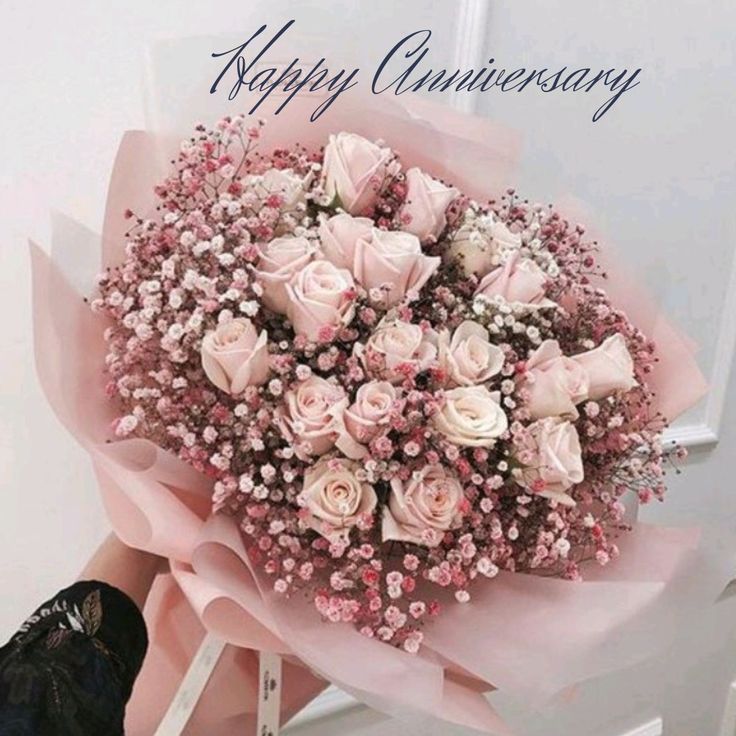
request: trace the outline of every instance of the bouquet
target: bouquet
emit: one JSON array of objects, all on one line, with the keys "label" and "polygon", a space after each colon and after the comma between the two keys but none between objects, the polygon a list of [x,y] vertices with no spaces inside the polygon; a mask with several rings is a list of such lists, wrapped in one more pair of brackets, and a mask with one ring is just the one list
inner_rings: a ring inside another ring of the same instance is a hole
[{"label": "bouquet", "polygon": [[338,132],[315,154],[297,147],[259,152],[260,129],[238,115],[197,131],[183,143],[172,172],[156,189],[158,218],[142,218],[127,210],[131,225],[124,264],[101,275],[93,309],[108,316],[107,392],[119,412],[110,429],[119,438],[143,436],[213,479],[213,511],[234,516],[245,537],[249,557],[271,577],[274,592],[288,597],[304,589],[326,621],[353,623],[363,634],[418,652],[425,618],[441,614],[437,588],[449,588],[459,603],[470,601],[475,578],[492,578],[501,570],[581,578],[581,562],[591,558],[603,566],[618,555],[615,538],[626,529],[622,496],[632,490],[642,502],[663,498],[665,454],[659,437],[667,420],[653,408],[647,377],[655,358],[655,346],[589,281],[596,268],[593,244],[551,208],[529,205],[510,190],[497,202],[480,203],[417,167],[404,168],[396,150],[349,132]]},{"label": "bouquet", "polygon": [[[113,523],[128,541],[169,556],[180,591],[205,627],[239,646],[281,652],[302,676],[299,706],[330,680],[378,708],[421,710],[487,732],[505,729],[482,693],[496,686],[520,693],[551,694],[568,684],[634,661],[662,645],[668,632],[661,613],[685,594],[666,582],[678,579],[700,558],[699,596],[711,596],[724,579],[708,569],[695,532],[637,525],[625,502],[663,500],[666,471],[684,452],[663,447],[662,432],[673,415],[700,395],[703,384],[687,345],[658,320],[656,344],[607,293],[598,244],[552,206],[532,204],[509,189],[499,196],[481,196],[487,141],[484,128],[459,130],[463,117],[454,115],[452,133],[436,122],[425,126],[414,117],[372,118],[385,139],[324,122],[307,143],[268,139],[268,125],[235,115],[192,131],[149,193],[136,162],[151,161],[145,138],[127,138],[113,181],[103,247],[107,264],[89,304],[75,303],[53,264],[36,251],[38,368],[52,403],[91,451]],[[66,352],[49,359],[45,344],[67,335]],[[458,156],[432,166],[432,143]],[[135,200],[124,212],[117,208],[125,195]],[[213,606],[224,599],[236,609]]]}]

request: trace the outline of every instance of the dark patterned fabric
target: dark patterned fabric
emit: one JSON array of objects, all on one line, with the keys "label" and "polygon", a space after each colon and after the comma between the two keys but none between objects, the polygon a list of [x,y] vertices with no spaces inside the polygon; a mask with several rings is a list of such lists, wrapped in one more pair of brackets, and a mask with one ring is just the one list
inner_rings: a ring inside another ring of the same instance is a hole
[{"label": "dark patterned fabric", "polygon": [[142,615],[131,599],[119,590],[104,583],[83,580],[62,591],[38,609],[0,651],[0,736],[120,736],[123,732],[124,710],[147,649],[147,633]]}]

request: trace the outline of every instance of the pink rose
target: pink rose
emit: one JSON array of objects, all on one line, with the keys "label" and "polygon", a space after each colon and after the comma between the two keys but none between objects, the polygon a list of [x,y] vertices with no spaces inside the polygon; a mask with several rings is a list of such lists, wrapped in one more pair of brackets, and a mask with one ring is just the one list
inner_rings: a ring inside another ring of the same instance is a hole
[{"label": "pink rose", "polygon": [[296,273],[303,269],[311,259],[315,249],[306,238],[285,236],[274,239],[258,248],[260,257],[257,264],[257,278],[264,290],[262,301],[265,306],[272,311],[279,314],[286,314],[289,300],[286,291],[286,285]]},{"label": "pink rose", "polygon": [[222,324],[205,335],[201,348],[202,366],[209,380],[219,389],[230,394],[240,394],[248,385],[260,385],[266,382],[269,374],[269,359],[266,330],[259,333],[249,319],[239,318]]},{"label": "pink rose", "polygon": [[392,411],[398,398],[397,392],[394,386],[386,381],[372,381],[359,386],[354,403],[345,411],[344,418],[345,427],[355,441],[361,444],[366,444],[374,438],[380,429],[389,423]]},{"label": "pink rose", "polygon": [[564,505],[573,506],[575,502],[565,491],[582,482],[584,475],[581,448],[577,431],[572,423],[549,417],[538,421],[528,427],[529,437],[524,466],[521,470],[520,484],[530,489],[537,495],[554,500]]},{"label": "pink rose", "polygon": [[348,404],[348,399],[342,387],[334,385],[320,377],[313,375],[285,394],[283,406],[279,410],[276,420],[281,432],[288,441],[297,443],[296,452],[299,457],[306,458],[310,453],[300,446],[307,442],[312,455],[322,455],[333,447],[340,434],[343,413]]},{"label": "pink rose", "polygon": [[495,218],[491,227],[491,234],[495,247],[499,250],[518,249],[522,243],[520,234],[512,231],[504,223]]},{"label": "pink rose", "polygon": [[287,316],[297,334],[304,335],[310,340],[318,340],[320,331],[324,327],[338,328],[351,322],[354,315],[354,281],[349,271],[338,268],[327,260],[315,260],[305,265],[300,271],[296,273],[285,287],[288,300]]},{"label": "pink rose", "polygon": [[552,307],[556,304],[545,297],[545,287],[548,277],[534,261],[520,257],[518,253],[514,253],[507,261],[505,265],[492,271],[483,277],[476,291],[476,295],[481,295],[490,299],[499,296],[509,303],[538,307]]},{"label": "pink rose", "polygon": [[491,214],[479,215],[470,209],[465,216],[465,222],[455,233],[448,249],[448,256],[460,260],[464,273],[468,276],[474,274],[482,278],[499,263],[500,256],[504,251],[515,250],[521,246],[521,236],[511,231],[506,225]]},{"label": "pink rose", "polygon": [[388,308],[402,301],[408,293],[417,293],[440,265],[440,258],[427,256],[422,252],[420,241],[414,234],[397,231],[385,231],[373,227],[370,238],[360,239],[356,242],[352,267],[352,272],[356,280],[368,290],[386,287],[383,305]]},{"label": "pink rose", "polygon": [[489,341],[489,332],[481,325],[472,321],[464,321],[455,330],[450,339],[449,331],[445,331],[440,335],[439,346],[439,365],[446,371],[449,382],[454,385],[467,386],[484,383],[501,370],[504,362],[504,353],[500,348]]},{"label": "pink rose", "polygon": [[578,415],[576,405],[588,398],[589,383],[588,374],[574,359],[562,355],[559,345],[555,340],[546,340],[531,354],[526,363],[528,380],[523,382],[529,394],[528,407],[532,419],[554,416],[576,419]]},{"label": "pink rose", "polygon": [[374,205],[386,174],[387,165],[392,156],[391,150],[377,145],[356,134],[341,132],[336,135],[330,135],[324,152],[323,167],[323,185],[326,193],[331,199],[338,196],[345,210],[353,214],[360,214],[371,209]]},{"label": "pink rose", "polygon": [[378,327],[363,348],[355,346],[368,373],[373,376],[383,378],[392,383],[400,383],[406,378],[399,368],[403,366],[409,367],[416,373],[426,370],[437,361],[437,334],[431,330],[424,331],[421,326],[401,321],[393,321]]},{"label": "pink rose", "polygon": [[382,526],[382,537],[384,542],[392,540],[411,542],[420,545],[435,547],[441,542],[445,532],[459,520],[460,506],[464,498],[463,486],[443,465],[428,465],[414,472],[411,478],[405,482],[396,477],[391,480],[391,487],[388,504],[383,511]]},{"label": "pink rose", "polygon": [[634,376],[634,364],[624,338],[621,334],[617,333],[606,338],[602,344],[592,350],[573,356],[573,360],[586,371],[589,379],[588,399],[596,400],[603,398],[617,391],[628,391],[638,384]]},{"label": "pink rose", "polygon": [[414,167],[406,171],[407,193],[406,201],[401,211],[401,216],[409,219],[408,223],[402,226],[402,229],[415,235],[422,241],[436,239],[445,228],[447,223],[446,216],[446,211],[451,202],[458,197],[460,191],[453,187],[449,187],[428,175],[418,168]]},{"label": "pink rose", "polygon": [[338,267],[352,270],[355,254],[356,242],[360,239],[369,239],[373,225],[372,219],[361,217],[355,217],[343,213],[321,221],[319,228],[319,234],[324,257]]},{"label": "pink rose", "polygon": [[302,492],[299,496],[304,504],[303,519],[306,525],[331,541],[346,541],[352,527],[356,526],[363,518],[368,520],[376,507],[377,498],[372,486],[357,479],[355,473],[359,466],[351,461],[334,462],[322,460],[305,472]]},{"label": "pink rose", "polygon": [[433,416],[434,427],[451,442],[457,445],[472,447],[486,447],[494,445],[496,441],[508,428],[508,420],[499,403],[499,392],[491,392],[483,386],[463,386],[445,392],[445,401],[440,411]]}]

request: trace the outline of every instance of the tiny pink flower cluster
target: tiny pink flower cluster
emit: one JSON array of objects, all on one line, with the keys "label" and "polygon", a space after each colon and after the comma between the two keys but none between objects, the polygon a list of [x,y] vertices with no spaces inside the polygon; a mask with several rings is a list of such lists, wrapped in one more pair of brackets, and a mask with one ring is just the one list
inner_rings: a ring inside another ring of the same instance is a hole
[{"label": "tiny pink flower cluster", "polygon": [[642,502],[664,495],[663,418],[652,411],[646,379],[655,358],[654,347],[589,279],[596,272],[594,243],[552,209],[527,204],[510,191],[498,202],[477,203],[418,167],[404,169],[395,151],[349,132],[331,136],[322,151],[310,152],[298,145],[266,154],[257,151],[263,129],[239,117],[223,119],[212,131],[201,126],[182,145],[171,174],[155,190],[159,205],[150,219],[126,213],[132,221],[125,263],[100,276],[100,293],[92,307],[108,315],[108,394],[120,409],[113,434],[148,438],[213,479],[213,510],[237,518],[252,559],[281,596],[306,590],[325,621],[352,623],[363,633],[415,653],[421,646],[423,622],[440,613],[439,588],[450,588],[458,604],[470,600],[473,581],[507,571],[580,578],[588,561],[605,564],[617,555],[616,536],[626,529],[622,497],[632,489]]}]

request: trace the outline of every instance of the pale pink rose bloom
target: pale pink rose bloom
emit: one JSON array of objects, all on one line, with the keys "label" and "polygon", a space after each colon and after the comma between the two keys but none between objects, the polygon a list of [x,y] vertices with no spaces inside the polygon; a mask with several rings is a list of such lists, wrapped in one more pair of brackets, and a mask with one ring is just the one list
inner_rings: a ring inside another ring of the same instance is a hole
[{"label": "pale pink rose bloom", "polygon": [[359,466],[355,463],[343,460],[336,469],[329,461],[322,460],[305,472],[301,495],[306,513],[303,518],[306,525],[331,541],[345,540],[354,526],[360,521],[361,517],[368,518],[373,512],[377,503],[377,497],[372,486],[357,479],[355,473]]},{"label": "pale pink rose bloom", "polygon": [[587,372],[573,359],[563,355],[557,342],[553,340],[546,340],[530,355],[526,363],[528,380],[523,383],[529,394],[527,407],[533,419],[555,416],[575,419],[579,416],[576,405],[588,398],[589,380]]},{"label": "pale pink rose bloom", "polygon": [[361,359],[369,375],[385,379],[392,383],[401,383],[405,377],[398,369],[403,365],[410,365],[418,372],[424,371],[437,362],[437,333],[432,330],[425,331],[418,325],[397,320],[380,326],[371,336],[364,347],[356,344],[356,351]]},{"label": "pale pink rose bloom", "polygon": [[331,198],[338,196],[345,210],[353,214],[361,214],[373,207],[386,174],[387,165],[392,156],[391,149],[380,146],[356,134],[341,132],[336,135],[330,135],[324,152],[323,167],[323,184],[326,194]]},{"label": "pale pink rose bloom", "polygon": [[495,442],[508,428],[508,421],[505,413],[499,404],[500,394],[496,392],[491,392],[483,386],[463,386],[445,392],[445,401],[443,406],[433,417],[433,422],[436,429],[443,434],[453,443],[460,446],[481,447],[492,446]]},{"label": "pale pink rose bloom", "polygon": [[490,299],[499,296],[509,303],[538,307],[550,307],[555,306],[554,302],[545,297],[545,284],[549,279],[542,269],[531,259],[521,258],[518,253],[514,253],[508,260],[505,265],[494,270],[483,277],[476,291],[476,295],[482,295]]},{"label": "pale pink rose bloom", "polygon": [[451,337],[447,330],[440,334],[439,347],[439,365],[446,371],[449,383],[462,386],[469,386],[484,383],[501,370],[504,362],[504,353],[498,346],[491,343],[487,329],[475,322],[469,320],[463,322],[456,328]]},{"label": "pale pink rose bloom", "polygon": [[584,476],[581,447],[577,431],[571,422],[549,417],[538,421],[528,427],[530,437],[528,450],[532,460],[523,468],[520,484],[530,489],[537,495],[554,500],[564,505],[575,506],[575,501],[565,492],[583,481]]},{"label": "pale pink rose bloom", "polygon": [[339,328],[350,323],[354,315],[354,299],[352,293],[355,285],[349,270],[339,269],[327,260],[316,260],[310,262],[297,272],[285,286],[288,303],[286,313],[296,333],[305,336],[311,340],[317,340],[321,329],[325,327]]},{"label": "pale pink rose bloom", "polygon": [[617,391],[627,391],[638,385],[634,375],[634,364],[624,338],[621,334],[617,333],[606,338],[602,344],[592,350],[573,356],[573,360],[585,370],[589,378],[589,385],[588,398],[596,400],[606,397]]},{"label": "pale pink rose bloom", "polygon": [[491,228],[492,239],[497,249],[518,249],[521,245],[522,241],[519,233],[511,231],[504,223],[495,218]]},{"label": "pale pink rose bloom", "polygon": [[322,220],[319,226],[319,234],[323,256],[339,268],[345,268],[352,271],[355,254],[356,243],[359,239],[370,238],[373,222],[369,218],[355,217],[344,213]]},{"label": "pale pink rose bloom", "polygon": [[354,403],[344,412],[344,421],[346,429],[357,443],[366,444],[374,438],[380,429],[389,423],[392,410],[398,398],[397,390],[392,384],[386,381],[371,381],[359,386]]},{"label": "pale pink rose bloom", "polygon": [[440,181],[430,176],[417,167],[412,167],[406,173],[407,193],[406,200],[400,214],[409,218],[408,223],[402,225],[402,229],[415,235],[422,241],[436,239],[445,228],[447,223],[446,216],[446,211],[452,201],[456,199],[460,193],[456,188],[447,186]]},{"label": "pale pink rose bloom", "polygon": [[424,255],[419,239],[414,234],[397,231],[385,231],[374,227],[369,238],[360,239],[356,242],[352,270],[355,279],[368,290],[389,286],[385,293],[384,307],[391,307],[402,301],[408,293],[417,293],[440,265],[441,258]]},{"label": "pale pink rose bloom", "polygon": [[442,465],[428,465],[418,471],[406,482],[394,477],[391,482],[388,504],[383,510],[382,527],[382,538],[384,542],[393,540],[409,542],[430,547],[439,545],[445,532],[454,526],[458,519],[460,507],[465,494],[459,480]]},{"label": "pale pink rose bloom", "polygon": [[348,399],[343,388],[333,384],[320,377],[313,375],[285,394],[283,405],[278,411],[276,421],[284,437],[297,445],[297,454],[301,457],[306,457],[307,453],[302,452],[298,446],[303,443],[309,443],[312,455],[321,455],[334,447],[341,431],[343,413],[348,404]]},{"label": "pale pink rose bloom", "polygon": [[312,258],[315,249],[305,237],[299,237],[286,236],[276,238],[265,244],[259,246],[259,253],[260,257],[256,265],[256,278],[263,287],[262,303],[269,309],[279,314],[286,314],[288,303],[286,285],[296,273],[302,270]]},{"label": "pale pink rose bloom", "polygon": [[220,325],[214,330],[207,333],[202,341],[201,352],[202,366],[209,380],[219,389],[230,394],[240,394],[248,385],[260,385],[266,382],[269,374],[269,359],[266,331],[258,332],[250,320],[243,318],[237,318]]}]

